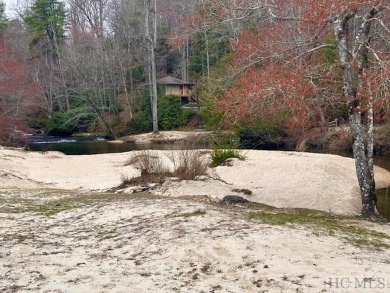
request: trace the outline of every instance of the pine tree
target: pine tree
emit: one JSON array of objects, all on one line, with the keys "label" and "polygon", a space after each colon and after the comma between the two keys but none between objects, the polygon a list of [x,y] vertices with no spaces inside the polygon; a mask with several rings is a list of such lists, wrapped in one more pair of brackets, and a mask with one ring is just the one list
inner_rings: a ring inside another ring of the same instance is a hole
[{"label": "pine tree", "polygon": [[58,59],[58,53],[60,45],[64,41],[65,10],[64,3],[57,0],[36,0],[31,9],[30,15],[26,16],[24,19],[31,33],[31,38],[30,45],[33,47],[40,44],[51,54],[54,59]]}]

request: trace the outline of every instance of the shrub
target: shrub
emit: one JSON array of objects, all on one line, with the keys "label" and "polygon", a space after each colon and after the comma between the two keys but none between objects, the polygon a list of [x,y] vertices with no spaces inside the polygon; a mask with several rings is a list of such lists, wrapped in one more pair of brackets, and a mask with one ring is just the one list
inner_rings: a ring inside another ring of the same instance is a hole
[{"label": "shrub", "polygon": [[242,193],[249,196],[250,195],[254,194],[253,193],[251,190],[244,188],[240,189],[234,189],[232,190],[233,192]]},{"label": "shrub", "polygon": [[208,165],[208,161],[203,157],[200,150],[190,149],[184,149],[182,150],[172,151],[168,157],[172,162],[174,166],[174,171],[173,175],[183,180],[195,180],[199,176],[207,174]]},{"label": "shrub", "polygon": [[162,158],[152,153],[151,151],[145,150],[135,156],[131,157],[124,165],[133,165],[142,172],[140,177],[128,180],[126,178],[122,178],[123,184],[137,184],[149,182],[154,182],[163,183],[166,176],[175,176],[182,180],[194,180],[198,176],[207,174],[208,162],[202,155],[201,150],[187,149],[174,151],[167,155],[173,164],[173,172],[170,172],[169,168],[164,164]]},{"label": "shrub", "polygon": [[52,135],[70,135],[76,132],[83,132],[88,131],[91,125],[93,125],[97,118],[95,113],[91,109],[86,107],[87,108],[80,108],[72,110],[62,113],[55,113],[52,117],[48,124],[48,133]]},{"label": "shrub", "polygon": [[181,103],[180,98],[176,96],[159,96],[158,111],[158,115],[159,125],[162,130],[170,130],[175,129],[186,126],[191,120],[194,115],[194,111],[190,109],[183,109]]},{"label": "shrub", "polygon": [[127,133],[130,134],[135,134],[144,133],[148,132],[152,130],[152,119],[151,114],[146,111],[142,111],[135,113],[132,119],[128,122],[127,127]]},{"label": "shrub", "polygon": [[128,160],[125,164],[126,165],[133,165],[140,170],[141,170],[141,173],[148,174],[159,173],[163,173],[167,172],[167,167],[165,166],[164,165],[159,156],[153,154],[152,151],[148,150],[143,150],[138,154]]},{"label": "shrub", "polygon": [[240,150],[232,149],[215,149],[212,151],[211,158],[211,162],[210,166],[213,167],[219,166],[225,163],[228,159],[232,158],[236,158],[241,160],[245,160],[245,156],[242,155]]},{"label": "shrub", "polygon": [[238,149],[239,145],[237,139],[233,137],[226,137],[224,138],[219,138],[222,140],[219,142],[214,142],[212,148],[211,158],[211,162],[210,166],[215,167],[221,165],[225,163],[227,159],[234,158],[236,158],[244,161],[245,157],[242,153],[242,151]]}]

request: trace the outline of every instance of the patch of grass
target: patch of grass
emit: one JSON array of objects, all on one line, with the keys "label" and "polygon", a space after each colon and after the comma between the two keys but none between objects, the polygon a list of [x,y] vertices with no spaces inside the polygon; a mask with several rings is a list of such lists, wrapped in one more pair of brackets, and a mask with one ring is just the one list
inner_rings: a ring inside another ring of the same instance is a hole
[{"label": "patch of grass", "polygon": [[[65,211],[84,206],[104,202],[108,202],[125,201],[143,198],[148,199],[153,198],[157,198],[159,197],[148,194],[138,193],[129,194],[123,193],[82,193],[59,190],[49,190],[30,190],[24,197],[20,196],[20,191],[16,190],[10,191],[6,198],[0,195],[0,199],[4,201],[0,206],[0,212],[5,213],[34,213],[49,217],[55,215],[60,212]],[[14,195],[11,198],[10,195]]]},{"label": "patch of grass", "polygon": [[335,216],[322,212],[303,210],[298,210],[293,213],[278,213],[256,212],[249,212],[249,218],[253,220],[259,220],[264,223],[272,225],[307,225],[319,229],[313,233],[318,233],[318,231],[324,232],[331,236],[335,235],[358,247],[365,247],[377,249],[388,249],[390,246],[387,242],[390,240],[390,235],[380,232],[364,228],[349,224],[348,222],[351,218]]},{"label": "patch of grass", "polygon": [[221,165],[225,163],[228,159],[232,158],[236,158],[240,160],[245,160],[245,156],[243,155],[242,154],[240,150],[234,149],[214,149],[211,154],[211,162],[210,166],[212,167],[216,167]]},{"label": "patch of grass", "polygon": [[199,210],[196,210],[192,212],[185,213],[179,214],[175,214],[170,217],[182,217],[187,218],[197,216],[202,216],[206,214],[206,211],[198,209]]},{"label": "patch of grass", "polygon": [[60,201],[50,202],[46,204],[39,205],[31,207],[29,211],[34,212],[48,217],[53,216],[60,212],[64,211],[69,210],[76,207],[77,203],[73,204],[71,201],[67,200],[62,200]]},{"label": "patch of grass", "polygon": [[247,189],[243,188],[245,189],[234,189],[232,190],[233,192],[242,193],[246,195],[251,195],[253,194],[251,190]]},{"label": "patch of grass", "polygon": [[232,158],[236,158],[240,160],[245,160],[245,156],[243,155],[241,150],[239,150],[239,139],[236,137],[229,136],[227,137],[220,137],[217,141],[211,142],[211,147],[212,151],[211,156],[211,162],[210,166],[213,167],[219,166],[225,163],[228,159]]}]

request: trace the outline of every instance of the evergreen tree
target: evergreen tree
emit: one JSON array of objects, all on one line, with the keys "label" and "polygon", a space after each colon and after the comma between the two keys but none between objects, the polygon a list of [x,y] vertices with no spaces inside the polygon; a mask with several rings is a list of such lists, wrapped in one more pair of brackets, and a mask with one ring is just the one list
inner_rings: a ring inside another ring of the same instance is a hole
[{"label": "evergreen tree", "polygon": [[4,29],[7,25],[8,20],[5,14],[5,8],[6,6],[4,2],[2,1],[0,1],[0,32],[2,33]]},{"label": "evergreen tree", "polygon": [[58,58],[59,45],[63,42],[64,37],[65,15],[65,8],[63,2],[56,0],[36,0],[32,7],[29,15],[24,18],[25,21],[32,35],[30,45],[33,46],[43,43],[43,45],[46,49],[52,55],[54,59]]}]

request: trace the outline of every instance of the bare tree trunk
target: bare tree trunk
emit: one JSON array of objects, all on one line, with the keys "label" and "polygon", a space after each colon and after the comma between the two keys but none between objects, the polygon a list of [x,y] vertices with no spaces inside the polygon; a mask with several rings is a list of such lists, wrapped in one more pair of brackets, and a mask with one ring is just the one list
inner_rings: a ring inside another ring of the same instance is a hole
[{"label": "bare tree trunk", "polygon": [[[156,0],[144,0],[145,8],[145,35],[148,45],[149,76],[150,92],[151,105],[153,125],[153,133],[159,133],[158,126],[157,100],[157,80],[156,73],[155,52],[157,40],[156,10],[157,6]],[[150,21],[152,25],[152,33],[150,27]]]},{"label": "bare tree trunk", "polygon": [[[384,220],[379,214],[377,208],[377,201],[373,168],[373,123],[372,102],[370,102],[368,113],[368,128],[364,127],[362,119],[361,104],[360,98],[357,94],[358,86],[354,85],[354,81],[362,84],[362,72],[364,71],[366,56],[367,52],[360,51],[366,41],[361,41],[368,36],[369,27],[362,27],[356,36],[355,41],[360,43],[358,51],[350,53],[348,43],[348,21],[354,17],[354,12],[344,15],[339,14],[333,18],[333,26],[336,40],[338,56],[343,70],[343,89],[347,104],[349,108],[349,119],[350,127],[353,137],[353,151],[355,162],[357,177],[361,193],[362,205],[361,217],[373,220]],[[353,68],[353,56],[358,57],[359,67],[356,74]],[[367,136],[367,141],[364,140]],[[363,22],[362,26],[366,24]]]}]

